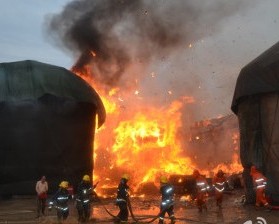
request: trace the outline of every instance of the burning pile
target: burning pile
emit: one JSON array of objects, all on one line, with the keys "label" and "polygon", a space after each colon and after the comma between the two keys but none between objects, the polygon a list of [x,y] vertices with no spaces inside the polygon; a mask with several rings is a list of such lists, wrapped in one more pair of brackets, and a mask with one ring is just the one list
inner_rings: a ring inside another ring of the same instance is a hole
[{"label": "burning pile", "polygon": [[[178,135],[178,131],[182,127],[181,118],[181,108],[186,105],[195,101],[192,97],[185,97],[180,100],[174,101],[164,107],[157,107],[150,105],[136,94],[119,97],[119,91],[110,91],[107,95],[100,90],[101,96],[107,111],[107,119],[104,127],[97,131],[95,142],[95,158],[94,179],[103,182],[103,188],[110,188],[116,187],[122,173],[128,173],[131,177],[131,183],[135,191],[144,183],[151,182],[155,183],[161,174],[191,174],[193,165],[190,158],[186,157],[181,145],[181,140]],[[88,79],[86,80],[93,85],[93,81]],[[133,91],[133,93],[138,93],[138,91]],[[105,182],[103,177],[106,177]]]},{"label": "burning pile", "polygon": [[[203,1],[148,1],[140,0],[136,1],[124,0],[88,0],[80,1],[74,0],[67,4],[62,12],[52,17],[48,25],[50,33],[65,47],[71,50],[78,58],[72,70],[82,77],[96,89],[104,102],[107,113],[107,119],[105,125],[96,133],[94,160],[94,180],[100,180],[100,186],[104,188],[115,188],[123,172],[131,174],[131,182],[134,190],[139,189],[142,183],[155,182],[161,174],[190,174],[196,165],[187,154],[187,140],[184,134],[187,125],[183,119],[189,105],[196,103],[192,96],[196,86],[192,81],[199,79],[193,74],[187,74],[187,68],[180,69],[181,76],[178,80],[172,81],[162,79],[158,80],[156,75],[148,70],[159,72],[164,69],[168,79],[177,72],[170,72],[164,68],[171,56],[193,47],[192,40],[198,41],[218,30],[223,20],[249,4],[238,0],[228,5],[221,0],[215,0],[208,4]],[[183,65],[187,63],[184,59],[176,64]],[[150,78],[146,78],[144,74],[151,74]],[[154,89],[155,94],[147,93]],[[207,15],[209,11],[214,13]],[[182,81],[186,78],[187,82]]]},{"label": "burning pile", "polygon": [[[107,94],[100,89],[99,91],[107,111],[107,119],[105,125],[96,132],[94,162],[95,160],[94,175],[94,181],[101,181],[98,193],[104,194],[108,192],[108,189],[115,189],[122,174],[127,172],[131,177],[130,184],[135,192],[145,184],[153,183],[157,186],[160,175],[190,175],[197,166],[187,154],[187,149],[185,146],[186,136],[181,136],[180,131],[183,126],[182,121],[182,109],[195,102],[194,97],[184,97],[178,100],[173,100],[170,104],[163,107],[158,107],[151,105],[140,97],[139,90],[135,90],[130,94],[123,92],[120,95],[120,90],[114,89]],[[231,163],[223,164],[218,164],[213,170],[217,172],[218,169],[222,169],[228,173],[238,172],[242,170],[238,156],[238,133],[234,133],[229,143],[234,149]],[[84,78],[96,89],[97,84],[87,78],[93,76],[86,76],[79,74]],[[204,169],[203,173],[209,175],[211,171]],[[102,193],[100,189],[103,189]]]}]

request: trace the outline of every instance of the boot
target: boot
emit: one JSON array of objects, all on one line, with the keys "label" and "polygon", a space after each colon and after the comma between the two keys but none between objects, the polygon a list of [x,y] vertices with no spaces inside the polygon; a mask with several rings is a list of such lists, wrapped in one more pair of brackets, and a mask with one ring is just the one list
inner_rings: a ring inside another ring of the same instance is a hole
[{"label": "boot", "polygon": [[255,210],[260,210],[261,208],[262,207],[258,204],[255,205]]},{"label": "boot", "polygon": [[265,211],[270,212],[272,211],[272,206],[268,204],[263,207],[265,207]]}]

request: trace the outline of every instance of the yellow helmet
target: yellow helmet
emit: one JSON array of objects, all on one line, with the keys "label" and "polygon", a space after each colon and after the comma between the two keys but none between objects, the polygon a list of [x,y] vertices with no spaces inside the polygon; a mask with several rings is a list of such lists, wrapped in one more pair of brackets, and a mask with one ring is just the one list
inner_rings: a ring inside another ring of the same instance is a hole
[{"label": "yellow helmet", "polygon": [[128,174],[123,174],[122,178],[127,180],[128,181],[130,179]]},{"label": "yellow helmet", "polygon": [[89,175],[84,175],[82,180],[84,181],[88,181],[89,183],[90,179]]},{"label": "yellow helmet", "polygon": [[160,178],[160,182],[163,183],[168,183],[168,178],[165,176],[161,176]]},{"label": "yellow helmet", "polygon": [[69,184],[68,181],[62,181],[59,185],[59,187],[67,189]]}]

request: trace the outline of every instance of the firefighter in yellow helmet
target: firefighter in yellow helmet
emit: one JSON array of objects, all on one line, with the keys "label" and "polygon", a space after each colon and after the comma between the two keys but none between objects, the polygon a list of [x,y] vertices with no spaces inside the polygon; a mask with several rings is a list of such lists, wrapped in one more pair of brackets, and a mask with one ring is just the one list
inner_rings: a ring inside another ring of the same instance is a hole
[{"label": "firefighter in yellow helmet", "polygon": [[54,195],[49,203],[49,208],[55,207],[57,211],[57,216],[59,224],[60,223],[67,219],[67,218],[69,214],[69,208],[68,203],[70,198],[71,200],[71,195],[69,194],[68,189],[69,184],[68,181],[63,181],[59,184],[59,188],[58,190]]},{"label": "firefighter in yellow helmet", "polygon": [[78,186],[77,191],[76,202],[76,206],[78,213],[78,221],[85,222],[89,221],[91,212],[91,204],[93,200],[93,197],[97,195],[94,190],[96,188],[97,184],[92,186],[91,180],[89,174],[88,176],[87,174],[83,176],[82,180]]},{"label": "firefighter in yellow helmet", "polygon": [[127,221],[129,213],[128,210],[129,190],[129,185],[128,187],[127,183],[129,179],[129,175],[128,174],[124,174],[122,177],[118,186],[117,193],[116,204],[119,208],[120,211],[119,212],[117,216],[118,217],[120,221]]},{"label": "firefighter in yellow helmet", "polygon": [[171,224],[173,224],[175,223],[174,208],[174,186],[172,185],[168,182],[168,178],[165,176],[161,176],[160,181],[160,190],[162,201],[161,200],[159,219],[159,224],[162,224],[164,221],[165,213],[169,213],[168,214],[171,220]]}]

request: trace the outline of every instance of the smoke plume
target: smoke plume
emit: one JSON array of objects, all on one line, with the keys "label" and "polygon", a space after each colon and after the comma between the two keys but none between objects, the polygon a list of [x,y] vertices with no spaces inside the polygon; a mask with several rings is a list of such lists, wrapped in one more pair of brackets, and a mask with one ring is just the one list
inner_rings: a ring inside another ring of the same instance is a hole
[{"label": "smoke plume", "polygon": [[[148,64],[152,61],[170,54],[175,51],[179,50],[179,46],[186,46],[193,42],[210,35],[222,28],[223,21],[228,17],[248,7],[251,2],[238,0],[212,0],[208,1],[200,0],[174,0],[170,1],[164,0],[75,0],[68,3],[60,14],[52,15],[47,22],[48,24],[48,33],[57,41],[72,52],[77,58],[72,70],[81,72],[89,66],[90,70],[94,75],[94,79],[101,83],[110,87],[118,86],[121,81],[126,70],[134,63]],[[130,80],[129,76],[124,79]]]}]

